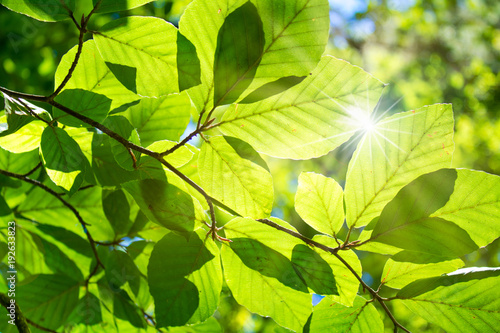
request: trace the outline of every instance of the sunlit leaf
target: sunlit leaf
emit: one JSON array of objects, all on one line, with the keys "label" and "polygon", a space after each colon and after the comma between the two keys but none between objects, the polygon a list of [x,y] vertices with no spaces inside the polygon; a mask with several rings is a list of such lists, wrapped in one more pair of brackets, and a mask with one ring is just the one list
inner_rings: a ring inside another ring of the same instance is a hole
[{"label": "sunlit leaf", "polygon": [[74,186],[78,188],[81,184],[83,180],[83,175],[89,166],[87,160],[77,143],[62,129],[54,127],[47,127],[42,134],[41,145],[40,149],[46,171],[53,182],[57,185],[62,187],[68,191]]},{"label": "sunlit leaf", "polygon": [[[359,282],[352,272],[339,259],[324,251],[319,249],[314,249],[330,266],[335,277],[336,288],[337,288],[339,295],[327,296],[328,297],[335,302],[348,306],[352,306],[359,288]],[[355,252],[351,250],[340,251],[339,254],[345,262],[347,262],[351,268],[355,271],[358,276],[362,276],[362,267],[359,259]],[[338,246],[337,242],[330,237],[323,235],[316,235],[312,239],[332,248],[334,248]]]},{"label": "sunlit leaf", "polygon": [[397,295],[407,307],[428,321],[440,326],[447,332],[495,332],[500,324],[500,292],[497,286],[500,281],[500,268],[472,268],[462,269],[452,273],[438,277],[434,277],[416,281],[402,289]]},{"label": "sunlit leaf", "polygon": [[454,190],[445,206],[430,215],[430,216],[444,219],[453,222],[463,229],[467,231],[473,241],[480,247],[487,245],[500,236],[500,177],[496,175],[475,171],[463,169],[457,169],[457,178],[455,182]]},{"label": "sunlit leaf", "polygon": [[265,163],[259,155],[249,144],[236,138],[220,136],[215,136],[203,143],[198,160],[201,184],[208,193],[232,209],[238,212],[243,216],[258,218],[264,218],[270,215],[274,199],[272,176],[270,174]]},{"label": "sunlit leaf", "polygon": [[[111,101],[110,109],[112,110],[120,106],[134,101],[140,98],[122,85],[107,66],[97,50],[94,40],[88,40],[83,44],[82,53],[71,77],[65,86],[63,91],[67,89],[80,89],[98,94],[107,96]],[[76,45],[63,56],[57,68],[55,75],[55,86],[58,87],[66,76],[74,60],[77,49]]]},{"label": "sunlit leaf", "polygon": [[234,241],[228,246],[222,246],[222,257],[226,282],[236,301],[244,306],[249,310],[258,314],[272,317],[279,325],[298,331],[304,326],[312,310],[311,296],[308,292],[307,287],[296,272],[291,262],[293,249],[297,245],[304,245],[300,240],[266,225],[260,224],[250,219],[237,218],[225,225],[226,236]]},{"label": "sunlit leaf", "polygon": [[[35,188],[28,195],[26,199],[18,208],[18,212],[24,216],[39,222],[54,226],[60,226],[86,239],[83,229],[73,212],[66,207],[61,201],[39,188]],[[114,235],[113,229],[103,213],[102,202],[101,189],[96,187],[78,191],[70,198],[65,198],[70,204],[76,208],[86,223],[91,224],[86,227],[91,233],[95,240],[104,240],[113,239]]]},{"label": "sunlit leaf", "polygon": [[[252,74],[248,78],[253,78],[252,82],[246,91],[250,92],[268,83],[276,81],[283,77],[308,75],[316,65],[325,48],[328,35],[328,2],[323,0],[318,0],[296,3],[283,0],[275,1],[265,1],[257,0],[252,2],[261,18],[265,41],[262,56],[252,63],[245,65]],[[199,112],[203,110],[210,111],[214,105],[214,69],[219,32],[224,35],[223,25],[227,28],[234,25],[234,29],[241,29],[242,22],[224,23],[226,19],[236,10],[243,5],[249,9],[250,5],[244,5],[244,0],[218,1],[203,1],[199,0],[193,2],[186,10],[179,24],[180,31],[194,43],[200,56],[201,68],[201,85],[188,91]],[[230,18],[234,19],[241,17],[249,18],[248,10],[242,9]],[[255,42],[237,40],[238,44],[244,44],[246,49]],[[238,91],[240,94],[245,87],[238,84]],[[244,73],[238,77],[240,81],[247,76]],[[235,87],[228,87],[231,91]],[[230,38],[225,39],[229,42]]]},{"label": "sunlit leaf", "polygon": [[167,140],[178,141],[180,137],[185,130],[190,120],[191,101],[185,92],[180,94],[174,94],[158,98],[142,98],[138,104],[130,107],[123,114],[137,130],[140,136],[143,145],[147,146],[158,140]]},{"label": "sunlit leaf", "polygon": [[0,0],[0,3],[11,10],[31,17],[41,21],[53,22],[71,18],[69,12],[73,12],[75,9],[75,0]]},{"label": "sunlit leaf", "polygon": [[386,285],[392,288],[400,289],[405,286],[414,281],[428,277],[437,276],[457,270],[459,268],[464,266],[464,262],[460,259],[452,259],[418,252],[406,251],[402,251],[387,260],[382,275],[382,282]]},{"label": "sunlit leaf", "polygon": [[334,180],[319,174],[309,172],[300,174],[298,182],[298,187],[295,198],[295,209],[304,221],[317,230],[329,235],[335,235],[340,229],[344,221],[343,191],[339,184]]},{"label": "sunlit leaf", "polygon": [[324,56],[312,74],[300,83],[281,94],[276,95],[260,102],[244,105],[231,105],[223,116],[220,127],[223,133],[236,137],[248,142],[258,151],[273,156],[282,158],[305,159],[322,156],[348,140],[363,125],[359,118],[361,113],[364,117],[369,117],[380,95],[383,84],[372,76],[361,69],[346,62],[329,56]]},{"label": "sunlit leaf", "polygon": [[0,147],[11,152],[16,153],[21,153],[31,151],[38,148],[40,145],[41,137],[45,127],[45,123],[41,121],[37,120],[30,123],[24,126],[18,130],[14,133],[4,136],[0,137]]},{"label": "sunlit leaf", "polygon": [[[93,35],[100,53],[110,69],[122,84],[128,89],[142,96],[158,97],[183,90],[199,83],[199,66],[196,66],[197,58],[196,51],[190,42],[178,32],[173,25],[159,18],[147,17],[133,17],[129,16],[110,22]],[[187,57],[196,65],[178,66],[181,57]]]},{"label": "sunlit leaf", "polygon": [[375,333],[380,333],[384,332],[384,325],[382,320],[374,305],[361,297],[357,296],[352,307],[347,307],[341,304],[332,302],[327,298],[323,299],[319,304],[315,306],[308,325],[303,332],[314,332],[351,333],[362,333],[366,332]]},{"label": "sunlit leaf", "polygon": [[348,226],[354,226],[359,227],[367,225],[371,220],[379,215],[386,204],[393,199],[402,187],[419,176],[443,168],[450,167],[454,144],[452,139],[453,133],[453,115],[451,105],[441,104],[423,107],[417,110],[400,113],[382,120],[363,136],[349,164],[345,189],[346,207],[346,218]]}]

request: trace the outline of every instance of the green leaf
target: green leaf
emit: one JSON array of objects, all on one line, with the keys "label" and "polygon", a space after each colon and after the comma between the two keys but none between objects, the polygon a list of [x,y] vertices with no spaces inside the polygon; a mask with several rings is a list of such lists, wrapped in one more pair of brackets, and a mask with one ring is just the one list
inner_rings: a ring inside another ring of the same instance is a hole
[{"label": "green leaf", "polygon": [[105,265],[105,275],[111,289],[116,290],[127,283],[135,296],[139,293],[141,274],[131,257],[126,253],[115,249],[108,254]]},{"label": "green leaf", "polygon": [[[113,315],[111,321],[115,321],[117,318],[127,322],[125,325],[130,329],[137,331],[137,329],[144,329],[146,325],[142,312],[133,302],[127,292],[122,289],[116,288],[112,288],[104,277],[97,282],[100,299],[103,304]],[[121,330],[117,328],[118,333]]]},{"label": "green leaf", "polygon": [[52,22],[71,18],[68,11],[74,12],[75,8],[75,0],[0,0],[0,3],[11,10],[31,17],[41,21]]},{"label": "green leaf", "polygon": [[[55,101],[78,113],[83,115],[93,120],[101,123],[107,116],[111,106],[111,99],[104,95],[80,89],[66,89],[56,96]],[[92,126],[54,107],[53,114],[55,119],[62,124],[74,127],[92,127]]]},{"label": "green leaf", "polygon": [[[283,77],[308,75],[315,66],[323,53],[327,41],[329,28],[328,11],[328,3],[324,0],[315,0],[297,3],[283,0],[273,2],[256,0],[252,2],[255,6],[261,19],[264,32],[265,42],[262,54],[253,64],[246,64],[250,72],[255,73],[248,76],[243,75],[238,79],[249,78],[254,80],[246,90],[250,92],[268,83],[276,81]],[[235,36],[246,36],[235,42],[242,44],[247,35],[256,36],[256,30],[251,35],[248,31],[243,31],[238,22],[225,23],[229,16],[246,2],[242,0],[222,1],[203,1],[199,0],[192,3],[186,10],[179,24],[180,31],[194,43],[201,57],[201,64],[202,72],[201,77],[202,85],[191,89],[189,93],[199,112],[206,110],[211,110],[214,105],[214,67],[217,56],[216,50],[220,43],[214,43],[218,38],[220,34],[225,35],[225,30],[233,26],[241,33]],[[247,9],[240,9],[230,20],[241,17],[243,13],[247,13],[251,5],[246,5]],[[247,87],[238,86],[237,93]],[[229,43],[232,38],[225,38]],[[250,43],[242,46],[248,48]],[[255,55],[248,58],[253,59]],[[223,25],[224,29],[220,32]]]},{"label": "green leaf", "polygon": [[68,319],[68,323],[73,323],[76,325],[82,323],[89,326],[101,323],[103,319],[102,318],[101,304],[98,298],[92,292],[87,292],[78,302],[76,306]]},{"label": "green leaf", "polygon": [[[329,265],[334,273],[336,288],[339,294],[340,295],[326,296],[331,300],[349,307],[352,307],[359,288],[359,282],[349,269],[336,257],[322,250],[314,249]],[[344,251],[340,251],[339,254],[360,277],[362,274],[362,267],[359,259],[355,252],[351,250]],[[330,237],[323,235],[315,235],[313,240],[333,248],[337,247],[338,245],[335,240]]]},{"label": "green leaf", "polygon": [[[61,251],[73,260],[80,272],[88,272],[91,262],[94,257],[89,243],[80,227],[80,236],[62,227],[38,223],[34,225],[31,221],[21,220],[17,222],[24,230],[29,230],[32,234],[36,234],[43,240],[45,240],[56,246]],[[53,269],[57,270],[55,265],[52,265]],[[66,263],[59,263],[63,267]],[[34,258],[37,256],[31,256]]]},{"label": "green leaf", "polygon": [[204,321],[212,315],[217,308],[222,287],[222,271],[219,256],[219,251],[216,245],[211,239],[206,237],[203,229],[191,234],[188,240],[171,232],[156,244],[151,255],[148,267],[149,287],[155,301],[155,312],[158,328],[169,326],[182,326],[186,324],[193,324]]},{"label": "green leaf", "polygon": [[440,257],[433,255],[418,252],[406,251],[402,251],[387,260],[382,275],[382,283],[392,288],[399,289],[414,281],[428,277],[437,276],[457,270],[459,268],[464,266],[464,262],[459,259],[452,259],[445,257]]},{"label": "green leaf", "polygon": [[25,316],[36,323],[43,323],[44,327],[49,329],[56,330],[64,323],[75,307],[78,303],[79,287],[79,283],[67,276],[59,274],[55,275],[41,274],[29,280],[22,283],[17,286],[16,295],[16,299]]},{"label": "green leaf", "polygon": [[[194,153],[186,146],[181,146],[170,154],[165,156],[164,159],[169,163],[175,167],[178,168],[184,165],[192,160]],[[165,151],[175,146],[178,143],[166,140],[157,141],[146,148],[152,151],[160,153]]]},{"label": "green leaf", "polygon": [[377,310],[373,304],[368,302],[364,298],[357,296],[352,307],[347,307],[341,304],[332,302],[327,298],[323,299],[319,304],[315,306],[308,327],[303,332],[322,332],[343,333],[347,332],[356,333],[363,333],[367,332],[374,333],[384,333],[384,324]]},{"label": "green leaf", "polygon": [[297,212],[304,221],[312,227],[321,232],[330,235],[335,235],[341,229],[344,219],[343,196],[343,191],[341,187],[335,180],[322,175],[310,172],[306,173],[300,173],[298,181],[298,187],[295,198],[295,208]]},{"label": "green leaf", "polygon": [[92,141],[92,169],[100,186],[115,186],[139,178],[139,171],[128,171],[121,167],[115,160],[112,150],[111,138],[104,134],[98,134],[94,133]]},{"label": "green leaf", "polygon": [[99,4],[95,12],[100,13],[106,13],[122,11],[132,9],[143,5],[151,2],[154,0],[125,0],[127,1],[121,0],[93,0],[93,5]]},{"label": "green leaf", "polygon": [[371,240],[398,247],[403,249],[446,257],[458,257],[470,253],[478,248],[466,231],[453,223],[438,217],[428,217],[434,212],[445,205],[454,190],[455,181],[457,177],[457,171],[453,169],[442,169],[419,177],[399,191],[392,201],[385,207],[371,235]]},{"label": "green leaf", "polygon": [[256,8],[251,2],[247,2],[227,16],[218,34],[214,63],[214,95],[215,105],[229,104],[235,102],[250,84],[254,77],[261,59],[264,48],[264,33],[262,23]]},{"label": "green leaf", "polygon": [[4,98],[5,104],[5,113],[7,118],[8,128],[8,133],[14,133],[20,128],[32,121],[36,119],[35,116],[36,115],[45,120],[50,121],[52,120],[51,116],[46,110],[39,107],[23,99],[18,99],[10,97],[7,93],[2,92]]},{"label": "green leaf", "polygon": [[144,214],[152,221],[169,229],[181,232],[192,231],[195,227],[196,221],[202,221],[203,217],[200,212],[200,208],[197,207],[197,203],[191,196],[180,189],[164,180],[150,179],[144,179],[123,184],[122,187],[132,195]]},{"label": "green leaf", "polygon": [[[381,82],[359,68],[344,61],[325,55],[313,73],[300,83],[281,94],[273,96],[260,102],[244,105],[231,105],[223,116],[220,128],[223,133],[237,137],[251,144],[258,151],[273,156],[282,158],[305,159],[322,156],[348,140],[362,125],[359,119],[361,113],[368,118],[379,97],[383,86]],[[363,110],[358,106],[362,104]]]},{"label": "green leaf", "polygon": [[[100,31],[94,34],[94,38],[100,53],[110,69],[120,81],[128,89],[142,96],[153,97],[158,97],[183,90],[199,83],[199,66],[195,66],[198,61],[196,51],[189,41],[181,35],[173,25],[159,18],[147,17],[129,17],[115,20],[102,27]],[[186,60],[181,60],[181,65],[178,69],[179,58],[184,57],[191,59],[186,65]]]},{"label": "green leaf", "polygon": [[107,190],[103,189],[102,198],[102,204],[104,213],[111,225],[117,238],[127,234],[130,229],[132,225],[132,221],[130,219],[130,212],[131,208],[129,203],[124,193],[121,189],[115,190]]},{"label": "green leaf", "polygon": [[54,127],[48,127],[43,131],[40,149],[46,171],[49,176],[54,183],[68,191],[74,186],[78,188],[81,184],[83,180],[83,175],[89,166],[85,156],[76,142],[62,129]]},{"label": "green leaf", "polygon": [[181,327],[170,327],[168,332],[171,333],[219,333],[223,332],[221,327],[218,321],[213,317],[211,317],[203,323],[200,324]]},{"label": "green leaf", "polygon": [[[45,254],[41,240],[39,236],[16,226],[16,252],[15,250],[16,258],[16,270],[26,277],[34,274],[53,273],[52,269],[48,267],[45,261]],[[6,243],[7,243],[7,233],[5,230],[5,236],[0,239]]]},{"label": "green leaf", "polygon": [[500,268],[472,268],[465,268],[443,276],[424,279],[416,281],[402,289],[397,295],[408,308],[428,321],[441,327],[447,332],[495,332],[500,324],[500,292],[498,286],[500,282]]},{"label": "green leaf", "polygon": [[[312,302],[311,297],[304,282],[297,273],[292,262],[293,251],[296,245],[305,245],[301,241],[283,232],[250,219],[240,218],[235,218],[224,226],[227,237],[233,240],[228,246],[223,246],[221,251],[226,282],[234,297],[238,303],[244,306],[250,311],[263,316],[269,316],[282,326],[298,331],[304,326],[312,310]],[[300,261],[295,260],[295,265],[301,265]]]},{"label": "green leaf", "polygon": [[[68,230],[86,239],[83,229],[76,217],[68,208],[55,197],[48,194],[40,188],[34,188],[28,195],[18,208],[18,212],[24,216],[33,220],[53,226],[63,226]],[[94,187],[79,191],[69,198],[65,198],[70,204],[76,208],[85,222],[89,224],[87,228],[95,240],[106,240],[113,239],[114,235],[113,229],[103,212],[102,204],[101,187]]]},{"label": "green leaf", "polygon": [[376,124],[372,131],[368,131],[361,140],[349,164],[345,189],[346,211],[346,218],[348,226],[363,227],[380,214],[386,204],[391,201],[402,187],[419,176],[446,167],[450,167],[454,144],[452,139],[453,133],[453,115],[451,105],[440,104],[426,106],[417,110],[400,113],[385,119]]},{"label": "green leaf", "polygon": [[37,120],[38,121],[33,121],[19,129],[14,133],[4,136],[0,137],[0,147],[11,152],[16,153],[22,153],[31,151],[38,148],[40,145],[41,137],[45,127],[45,123]]},{"label": "green leaf", "polygon": [[215,136],[204,142],[201,148],[198,160],[200,180],[203,187],[209,194],[243,216],[258,218],[264,218],[270,215],[274,199],[273,184],[272,177],[265,162],[260,156],[249,144],[236,138],[221,136]]},{"label": "green leaf", "polygon": [[463,169],[458,169],[455,184],[455,189],[446,205],[430,215],[432,217],[436,217],[444,219],[454,223],[463,229],[466,230],[474,242],[481,247],[485,246],[500,236],[500,177],[482,172]]},{"label": "green leaf", "polygon": [[12,153],[0,148],[0,169],[11,172],[21,174],[25,174],[27,173],[37,166],[40,161],[40,159],[38,151],[32,151],[24,153],[17,153],[19,154]]},{"label": "green leaf", "polygon": [[[139,135],[135,129],[125,117],[121,116],[110,116],[104,121],[103,125],[127,140],[135,144],[140,146],[141,142],[140,141]],[[119,142],[113,139],[108,142],[110,142],[111,150],[116,162],[124,169],[130,171],[135,171],[137,162],[140,160],[140,153],[136,151],[127,149]]]},{"label": "green leaf", "polygon": [[[112,101],[110,108],[112,110],[125,104],[130,103],[139,99],[139,97],[124,87],[116,78],[107,66],[98,51],[94,40],[88,40],[83,44],[82,53],[71,77],[65,86],[63,90],[70,89],[80,89],[108,97]],[[57,68],[55,76],[55,86],[58,87],[66,76],[74,60],[78,46],[75,46],[63,56]]]},{"label": "green leaf", "polygon": [[158,140],[167,140],[178,141],[180,137],[184,132],[190,120],[191,101],[185,92],[180,94],[174,94],[158,98],[142,98],[138,104],[130,107],[123,114],[137,130],[140,136],[143,145],[147,146]]}]

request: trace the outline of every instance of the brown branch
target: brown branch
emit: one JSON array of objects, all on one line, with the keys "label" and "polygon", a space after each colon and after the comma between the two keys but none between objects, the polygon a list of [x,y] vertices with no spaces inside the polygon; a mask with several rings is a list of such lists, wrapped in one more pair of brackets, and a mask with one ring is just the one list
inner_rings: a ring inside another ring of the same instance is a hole
[{"label": "brown branch", "polygon": [[[69,70],[67,74],[63,80],[53,93],[47,98],[52,101],[62,90],[71,78],[74,71],[75,70],[81,55],[83,48],[84,39],[84,35],[86,31],[86,22],[82,16],[82,21],[80,26],[75,22],[79,30],[79,37],[78,48],[75,57]],[[72,13],[70,17],[73,17]]]},{"label": "brown branch", "polygon": [[42,162],[39,162],[33,169],[26,173],[21,176],[27,177],[34,173],[37,170],[42,166]]},{"label": "brown branch", "polygon": [[0,91],[12,97],[19,98],[17,99],[21,98],[33,101],[43,102],[47,102],[47,98],[46,96],[22,93],[10,90],[3,87],[0,87]]},{"label": "brown branch", "polygon": [[46,332],[57,333],[55,330],[49,329],[42,326],[28,319],[27,320],[28,324],[38,329]]},{"label": "brown branch", "polygon": [[40,120],[45,123],[49,125],[50,124],[49,121],[46,120],[41,117],[28,106],[22,99],[18,98],[16,98],[18,101],[20,103],[27,109],[31,116],[35,117],[36,119]]},{"label": "brown branch", "polygon": [[14,321],[17,328],[20,333],[30,333],[30,328],[29,330],[28,322],[21,310],[17,304],[18,303],[11,303],[11,298],[6,295],[7,294],[1,293],[0,294],[0,303],[9,313],[9,311],[8,307],[12,305],[10,304],[15,304],[15,321]]},{"label": "brown branch", "polygon": [[[133,149],[156,159],[197,191],[205,198],[209,206],[212,222],[209,233],[211,233],[213,238],[226,240],[216,234],[219,228],[216,227],[214,208],[214,203],[235,215],[240,215],[210,196],[197,184],[165,160],[163,158],[162,153],[157,153],[144,148],[129,141],[109,129],[103,125],[64,106],[52,100],[47,100],[47,102],[63,111],[88,124],[100,130],[123,145],[126,149]],[[396,331],[398,327],[406,332],[410,332],[397,321],[385,304],[386,299],[380,296],[378,292],[369,287],[361,278],[353,268],[337,253],[342,249],[347,249],[351,246],[360,245],[355,242],[349,243],[346,242],[337,248],[332,248],[312,240],[298,233],[283,227],[267,219],[259,219],[258,221],[265,224],[287,233],[305,242],[310,245],[314,246],[334,255],[347,267],[360,283],[381,305],[395,326]],[[95,274],[99,265],[97,265],[91,275]],[[92,239],[91,243],[95,246],[95,242]]]}]

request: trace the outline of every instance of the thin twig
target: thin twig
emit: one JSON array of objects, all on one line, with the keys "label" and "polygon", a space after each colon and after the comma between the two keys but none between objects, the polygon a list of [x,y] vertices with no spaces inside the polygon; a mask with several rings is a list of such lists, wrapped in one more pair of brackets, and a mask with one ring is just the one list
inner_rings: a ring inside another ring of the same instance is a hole
[{"label": "thin twig", "polygon": [[33,169],[26,173],[21,176],[27,177],[34,173],[37,170],[42,166],[42,162],[39,162]]},{"label": "thin twig", "polygon": [[47,98],[46,96],[22,93],[10,90],[3,87],[0,87],[0,91],[12,97],[19,98],[21,98],[33,101],[43,102],[47,102]]},{"label": "thin twig", "polygon": [[4,170],[0,170],[0,174],[2,174],[9,177],[18,179],[25,182],[29,183],[42,189],[46,192],[57,198],[62,204],[72,211],[75,216],[83,228],[89,242],[94,255],[97,261],[98,266],[104,267],[99,258],[94,240],[87,228],[88,223],[85,222],[75,207],[65,200],[56,192],[50,188],[39,181],[29,178],[26,176],[14,173]]},{"label": "thin twig", "polygon": [[28,319],[27,320],[28,324],[38,329],[46,332],[57,333],[55,330],[49,329],[38,324]]},{"label": "thin twig", "polygon": [[62,90],[69,81],[71,78],[74,71],[75,70],[81,55],[83,49],[84,37],[86,26],[85,20],[82,17],[82,22],[81,26],[77,26],[79,30],[79,37],[78,48],[75,57],[71,66],[67,74],[63,80],[53,93],[48,97],[50,101],[51,100],[54,99]]}]

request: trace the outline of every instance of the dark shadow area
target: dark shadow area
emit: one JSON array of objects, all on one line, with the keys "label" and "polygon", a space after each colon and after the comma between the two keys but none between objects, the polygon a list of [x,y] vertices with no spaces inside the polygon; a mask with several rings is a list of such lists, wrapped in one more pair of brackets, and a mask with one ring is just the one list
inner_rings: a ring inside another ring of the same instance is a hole
[{"label": "dark shadow area", "polygon": [[260,155],[260,154],[256,152],[254,148],[248,143],[237,138],[228,136],[224,136],[225,141],[234,149],[238,156],[242,158],[250,161],[260,166],[269,172],[269,169],[266,163]]},{"label": "dark shadow area", "polygon": [[291,262],[297,273],[309,288],[313,290],[316,293],[322,295],[338,295],[338,292],[334,275],[330,266],[320,255],[306,245],[298,244],[293,249]]},{"label": "dark shadow area", "polygon": [[[227,16],[226,20],[220,29],[218,35],[214,64],[214,100],[216,105],[229,104],[235,102],[248,86],[252,82],[261,59],[264,48],[265,40],[262,22],[256,8],[251,2],[247,2]],[[241,38],[241,36],[246,36],[246,38]]]},{"label": "dark shadow area", "polygon": [[137,68],[124,65],[117,64],[106,62],[106,65],[119,81],[128,89],[133,92],[137,94],[137,85],[136,81],[137,75]]},{"label": "dark shadow area", "polygon": [[308,293],[308,290],[304,280],[298,275],[291,261],[281,254],[256,240],[245,238],[232,238],[231,249],[235,252],[245,265],[251,269],[256,271],[265,276],[275,278],[283,284],[289,287],[302,292]]},{"label": "dark shadow area", "polygon": [[196,49],[194,45],[184,36],[178,31],[177,34],[177,58],[178,80],[179,90],[182,91],[191,87],[201,84],[201,70],[200,61],[197,55]]},{"label": "dark shadow area", "polygon": [[144,179],[137,183],[140,193],[133,193],[141,196],[139,201],[143,201],[147,207],[141,207],[142,210],[146,209],[154,221],[162,225],[171,230],[184,232],[193,230],[195,221],[195,214],[193,200],[190,195],[181,190],[177,187],[168,183],[169,182],[153,179]]},{"label": "dark shadow area", "polygon": [[241,101],[238,103],[244,104],[253,103],[281,93],[302,82],[307,76],[300,77],[294,76],[290,76],[288,77],[284,77],[272,82],[265,84],[252,92],[248,95]]},{"label": "dark shadow area", "polygon": [[138,178],[138,171],[128,171],[119,166],[113,156],[111,149],[110,139],[107,135],[103,134],[94,133],[92,141],[92,169],[96,178],[101,186],[116,186],[128,181],[130,181]]}]

